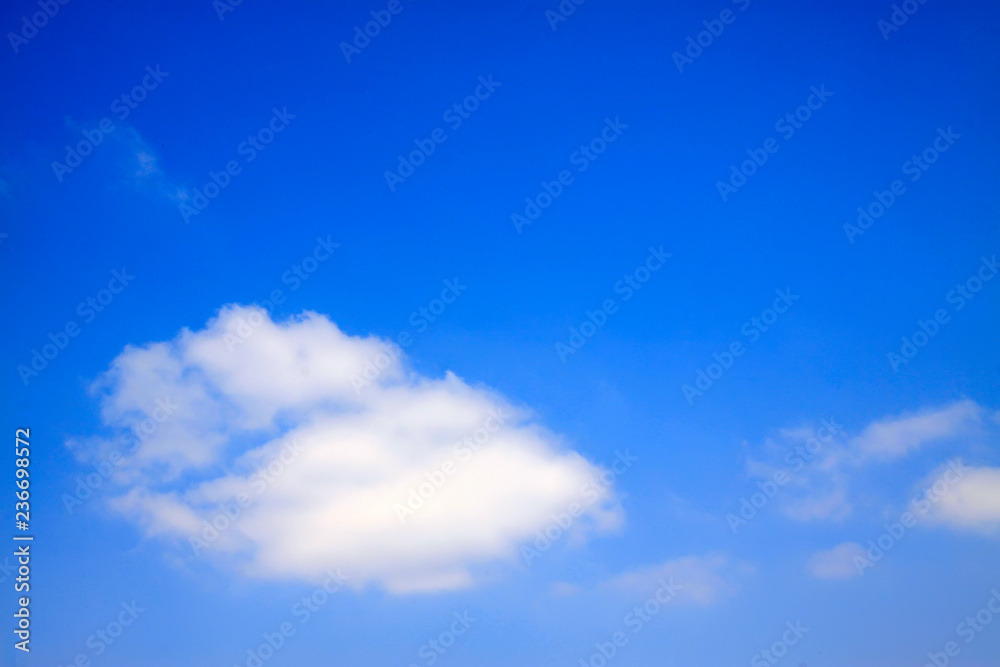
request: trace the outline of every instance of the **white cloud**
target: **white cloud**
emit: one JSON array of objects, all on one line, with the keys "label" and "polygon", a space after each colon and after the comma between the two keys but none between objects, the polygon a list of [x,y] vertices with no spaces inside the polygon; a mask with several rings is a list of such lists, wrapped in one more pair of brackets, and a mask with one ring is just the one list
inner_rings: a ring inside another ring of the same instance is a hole
[{"label": "white cloud", "polygon": [[116,160],[122,165],[123,175],[128,174],[125,179],[131,186],[158,196],[163,196],[174,202],[188,199],[190,195],[186,188],[172,181],[160,166],[160,158],[157,152],[135,127],[121,122],[118,128],[107,136],[117,152]]},{"label": "white cloud", "polygon": [[926,493],[922,503],[915,501],[911,506],[912,511],[927,510],[927,518],[929,522],[957,529],[988,533],[1000,532],[1000,467],[962,467],[953,474],[951,479],[941,475],[935,483],[940,489],[931,486]]},{"label": "white cloud", "polygon": [[137,168],[136,171],[136,176],[147,176],[151,174],[159,172],[156,157],[150,152],[146,150],[140,150],[136,155]]},{"label": "white cloud", "polygon": [[862,545],[852,542],[847,542],[839,545],[829,550],[816,553],[807,561],[807,569],[815,576],[822,579],[829,579],[846,580],[860,576],[860,572],[855,563],[855,557],[866,558],[866,553]]},{"label": "white cloud", "polygon": [[851,511],[852,507],[847,498],[847,492],[845,488],[836,488],[831,491],[822,495],[813,495],[800,497],[791,502],[786,503],[782,509],[786,516],[795,520],[803,522],[824,519],[839,520],[845,518]]},{"label": "white cloud", "polygon": [[554,582],[549,586],[548,591],[549,595],[553,597],[570,597],[576,595],[583,590],[580,586],[566,582]]},{"label": "white cloud", "polygon": [[749,477],[763,480],[757,484],[772,487],[776,503],[781,513],[795,521],[841,520],[853,510],[848,497],[849,477],[839,468],[844,448],[844,428],[833,420],[823,419],[816,428],[805,426],[781,429],[775,438],[767,438],[757,454],[746,458],[746,469]]},{"label": "white cloud", "polygon": [[864,459],[872,458],[886,460],[901,458],[929,443],[974,433],[982,422],[985,412],[982,407],[970,400],[961,400],[940,408],[925,410],[916,414],[884,419],[875,422],[866,427],[850,444],[859,456]]},{"label": "white cloud", "polygon": [[853,510],[851,489],[860,475],[875,466],[891,464],[929,445],[950,440],[968,439],[984,432],[984,424],[991,415],[981,406],[970,400],[961,400],[915,413],[884,417],[867,425],[858,435],[849,438],[840,428],[831,438],[832,422],[823,419],[817,431],[807,427],[786,428],[779,431],[777,438],[768,438],[755,455],[747,458],[747,472],[750,477],[765,480],[773,480],[776,472],[787,473],[788,481],[779,491],[778,504],[782,513],[795,521],[844,520]]},{"label": "white cloud", "polygon": [[[225,512],[239,516],[206,546],[214,558],[250,576],[320,580],[329,568],[340,567],[357,587],[371,582],[397,592],[460,588],[475,583],[477,568],[498,560],[516,560],[517,548],[589,489],[591,499],[574,528],[578,535],[618,526],[622,512],[611,490],[588,482],[601,471],[529,419],[531,415],[486,388],[473,387],[451,373],[438,380],[416,375],[393,358],[373,382],[358,391],[352,379],[387,348],[381,339],[349,336],[324,317],[311,312],[285,323],[274,323],[260,308],[228,306],[201,331],[184,330],[172,341],[125,348],[95,385],[104,423],[119,430],[139,425],[160,398],[178,406],[120,465],[112,507],[143,526],[146,532],[184,544],[214,518],[225,525]],[[84,458],[99,458],[112,448],[110,439],[92,438],[73,445]],[[401,520],[400,509],[421,485],[430,497]]]},{"label": "white cloud", "polygon": [[752,570],[745,564],[733,565],[725,555],[718,553],[711,553],[704,556],[687,556],[667,561],[661,564],[644,567],[621,574],[608,581],[605,585],[610,588],[627,591],[633,594],[648,594],[661,585],[660,580],[668,581],[672,578],[677,585],[681,587],[677,599],[703,605],[710,605],[724,595],[732,594],[735,590],[732,580],[738,575]]}]

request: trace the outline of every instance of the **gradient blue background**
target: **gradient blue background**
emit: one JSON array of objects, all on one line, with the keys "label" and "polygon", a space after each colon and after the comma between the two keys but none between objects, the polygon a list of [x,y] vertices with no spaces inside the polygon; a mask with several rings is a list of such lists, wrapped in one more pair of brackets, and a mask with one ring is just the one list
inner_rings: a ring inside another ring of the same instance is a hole
[{"label": "gradient blue background", "polygon": [[[814,667],[918,665],[999,582],[996,541],[915,531],[878,572],[849,583],[815,581],[801,567],[808,554],[843,540],[866,540],[880,533],[879,516],[856,515],[842,524],[791,526],[774,511],[734,537],[722,517],[751,486],[742,472],[746,447],[782,427],[832,417],[854,431],[878,417],[967,397],[997,408],[999,285],[991,284],[898,374],[885,359],[986,257],[1000,250],[996,185],[999,9],[991,2],[929,2],[886,42],[875,24],[892,13],[889,2],[753,2],[681,75],[670,57],[729,1],[672,3],[587,1],[553,32],[543,14],[553,2],[412,2],[348,65],[338,45],[385,3],[279,4],[246,0],[220,22],[210,2],[92,3],[72,0],[18,53],[2,44],[1,261],[7,319],[0,335],[5,430],[31,426],[34,446],[34,653],[16,659],[4,634],[4,664],[67,664],[126,599],[148,610],[95,665],[244,665],[245,650],[278,625],[311,585],[247,582],[207,568],[189,573],[95,501],[69,516],[59,500],[84,471],[63,444],[100,426],[87,386],[126,345],[169,339],[183,326],[198,328],[223,304],[260,302],[275,287],[289,295],[276,318],[309,309],[328,314],[348,333],[393,336],[455,276],[469,289],[407,350],[416,369],[436,377],[446,370],[505,392],[596,463],[628,446],[642,461],[619,482],[629,520],[623,532],[575,550],[552,550],[530,571],[467,593],[398,597],[375,593],[337,595],[268,665],[409,665],[455,610],[470,609],[480,620],[439,665],[575,665],[611,634],[636,601],[590,589],[565,600],[543,594],[553,580],[596,582],[635,566],[718,549],[756,566],[736,594],[712,606],[664,612],[614,660],[627,665],[737,665],[771,642],[786,620],[802,618],[812,629],[807,642],[784,662]],[[148,64],[170,75],[117,129],[134,128],[157,157],[158,175],[137,180],[128,144],[110,139],[59,184],[49,164],[109,112],[111,101],[140,82]],[[200,188],[270,116],[272,107],[286,107],[297,119],[201,214],[186,225],[164,187]],[[802,298],[709,392],[689,406],[680,389],[786,286]],[[535,223],[518,234],[509,217],[601,129],[605,117],[618,117],[630,127]],[[854,245],[841,227],[948,125],[963,137]],[[137,279],[26,388],[15,370],[123,265]],[[566,364],[553,349],[660,243],[674,258]],[[726,204],[714,186],[821,83],[835,94]],[[503,85],[394,193],[382,176],[488,74]],[[302,288],[291,293],[280,277],[328,234],[342,247]],[[962,665],[997,665],[1000,627],[992,627],[962,653]],[[37,5],[17,0],[0,9],[0,29],[13,31]],[[0,517],[9,526],[12,502],[2,502]]]}]

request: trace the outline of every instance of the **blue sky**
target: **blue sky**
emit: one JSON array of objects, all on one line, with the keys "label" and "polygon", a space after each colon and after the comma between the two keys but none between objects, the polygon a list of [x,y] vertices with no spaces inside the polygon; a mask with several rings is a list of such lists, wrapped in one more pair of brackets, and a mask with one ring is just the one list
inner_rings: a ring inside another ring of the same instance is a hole
[{"label": "blue sky", "polygon": [[[19,0],[1,9],[5,122],[0,138],[0,253],[9,318],[2,332],[6,428],[32,428],[32,653],[2,647],[3,664],[185,665],[581,665],[857,665],[994,664],[1000,641],[996,565],[1000,524],[1000,426],[996,193],[997,7],[989,3],[698,3],[516,2],[454,6],[425,0],[288,7],[250,1],[98,6],[76,1],[45,8]],[[251,500],[222,535],[197,552],[190,539],[242,492]],[[420,506],[407,506],[409,492],[428,480],[445,479]],[[265,660],[257,650],[285,624],[293,630]],[[124,613],[130,623],[112,643],[98,637]],[[16,605],[10,573],[1,569],[6,609]],[[295,605],[314,593],[325,601],[307,614]],[[458,447],[480,431],[482,451]],[[628,616],[651,599],[657,613]],[[146,422],[145,438],[121,439]],[[0,513],[13,523],[12,499]]]}]

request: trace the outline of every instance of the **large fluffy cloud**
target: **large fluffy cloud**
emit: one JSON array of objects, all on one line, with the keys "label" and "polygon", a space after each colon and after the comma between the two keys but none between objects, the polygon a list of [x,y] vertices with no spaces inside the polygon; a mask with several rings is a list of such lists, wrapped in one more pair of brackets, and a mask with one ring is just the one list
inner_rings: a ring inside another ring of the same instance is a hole
[{"label": "large fluffy cloud", "polygon": [[574,502],[586,508],[572,529],[580,534],[616,527],[622,514],[610,488],[596,480],[602,471],[532,421],[530,414],[486,388],[474,387],[450,373],[438,380],[408,372],[399,350],[377,338],[349,337],[323,316],[311,313],[277,324],[260,308],[229,306],[199,331],[184,330],[171,341],[126,348],[95,384],[104,423],[113,429],[139,433],[126,457],[115,458],[115,439],[91,438],[71,444],[83,459],[112,458],[118,470],[110,505],[155,535],[253,576],[320,580],[328,569],[340,567],[356,586],[372,582],[393,591],[453,589],[474,583],[478,569],[498,559],[516,559],[517,547]]}]

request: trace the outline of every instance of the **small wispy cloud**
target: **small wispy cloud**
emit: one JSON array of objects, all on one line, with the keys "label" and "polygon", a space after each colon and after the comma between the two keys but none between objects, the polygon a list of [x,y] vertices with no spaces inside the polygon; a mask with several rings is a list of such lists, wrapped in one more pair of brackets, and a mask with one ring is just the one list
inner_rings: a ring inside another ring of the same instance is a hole
[{"label": "small wispy cloud", "polygon": [[866,554],[865,550],[861,545],[854,542],[846,542],[828,550],[815,553],[808,561],[806,566],[809,572],[814,576],[821,579],[842,580],[848,580],[860,576],[861,572],[855,562],[855,558],[865,558]]},{"label": "small wispy cloud", "polygon": [[963,400],[938,408],[926,409],[918,413],[882,419],[869,425],[856,437],[850,441],[850,446],[861,460],[892,461],[908,455],[929,444],[974,433],[981,425],[986,411],[974,401]]},{"label": "small wispy cloud", "polygon": [[785,515],[794,520],[803,522],[815,520],[841,520],[851,513],[852,506],[848,499],[847,489],[842,485],[825,494],[800,497],[796,501],[788,503],[782,507]]},{"label": "small wispy cloud", "polygon": [[734,563],[723,553],[710,553],[704,556],[688,556],[638,568],[621,574],[604,583],[604,587],[640,595],[646,593],[672,578],[682,589],[677,599],[701,605],[711,605],[723,597],[736,592],[736,579],[752,571],[751,567],[744,563]]},{"label": "small wispy cloud", "polygon": [[141,151],[135,155],[139,166],[136,172],[136,176],[148,176],[151,174],[159,172],[156,163],[156,159],[149,151]]},{"label": "small wispy cloud", "polygon": [[551,583],[548,589],[548,594],[553,597],[570,597],[578,594],[583,590],[581,586],[562,581]]},{"label": "small wispy cloud", "polygon": [[122,158],[127,166],[128,174],[126,180],[137,189],[147,191],[156,196],[162,196],[175,203],[188,197],[186,188],[175,183],[162,168],[158,154],[137,129],[131,126],[122,126],[113,136],[122,148]]},{"label": "small wispy cloud", "polygon": [[833,438],[817,437],[817,429],[799,426],[779,430],[777,437],[768,439],[746,462],[748,477],[762,480],[773,480],[776,473],[786,475],[777,502],[783,514],[796,521],[842,520],[851,514],[855,504],[852,486],[867,473],[879,467],[892,464],[934,445],[954,441],[970,440],[983,432],[990,416],[987,410],[972,400],[965,399],[940,406],[926,408],[917,412],[884,417],[865,426],[857,435],[850,436],[841,428]]}]

